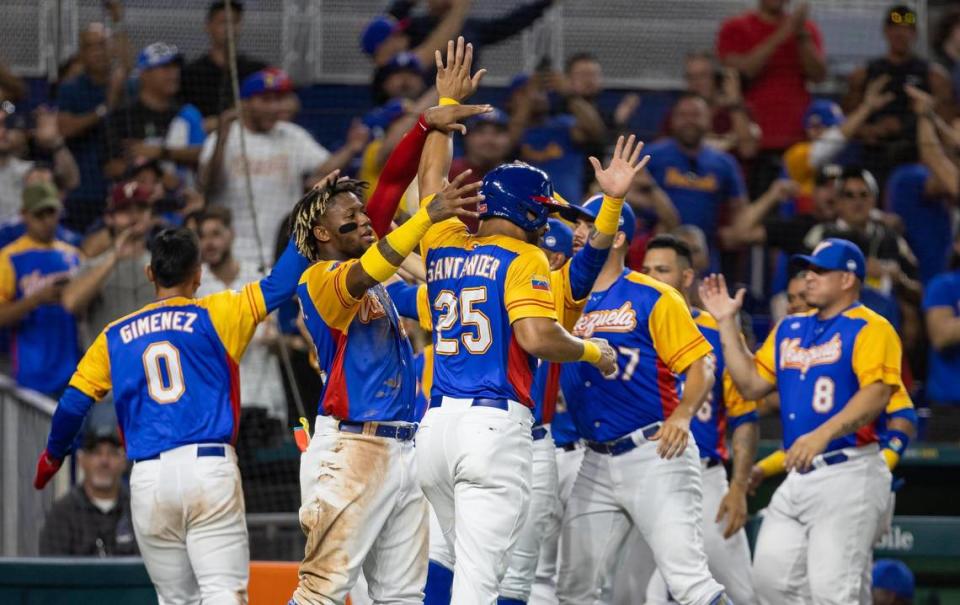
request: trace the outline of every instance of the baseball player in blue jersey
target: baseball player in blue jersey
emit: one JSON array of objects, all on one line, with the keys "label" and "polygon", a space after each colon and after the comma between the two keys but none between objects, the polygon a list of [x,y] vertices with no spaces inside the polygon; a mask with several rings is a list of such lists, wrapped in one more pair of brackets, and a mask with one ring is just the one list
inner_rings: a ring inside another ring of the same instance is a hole
[{"label": "baseball player in blue jersey", "polygon": [[[744,526],[747,519],[747,491],[759,437],[756,402],[744,400],[737,390],[725,366],[716,320],[704,311],[691,306],[691,313],[698,328],[714,349],[714,387],[691,421],[691,428],[700,453],[703,472],[703,492],[702,523],[705,549],[711,574],[726,588],[728,596],[738,605],[753,605],[756,601],[750,571],[750,553]],[[691,251],[685,243],[672,235],[658,235],[648,242],[643,262],[643,272],[675,288],[690,303],[686,295],[695,279]],[[658,571],[651,580],[646,592],[648,605],[667,604],[668,592],[663,576]],[[728,425],[732,431],[733,475],[728,487],[724,464],[729,458],[726,442],[726,432]]]},{"label": "baseball player in blue jersey", "polygon": [[723,276],[711,276],[700,285],[701,300],[718,322],[726,364],[740,392],[755,400],[778,389],[788,474],[765,511],[754,557],[754,582],[760,604],[824,603],[851,604],[860,603],[866,567],[880,522],[887,508],[891,474],[879,453],[874,421],[900,387],[901,344],[890,323],[857,302],[865,271],[865,260],[859,249],[848,240],[826,239],[808,256],[793,257],[794,265],[806,268],[805,302],[816,310],[784,318],[752,358],[739,339],[736,318],[743,301],[743,290],[730,297]]},{"label": "baseball player in blue jersey", "polygon": [[130,481],[132,519],[138,544],[161,605],[180,603],[246,604],[249,553],[244,504],[234,446],[239,426],[240,402],[238,364],[260,321],[294,294],[299,277],[309,263],[291,241],[269,276],[238,291],[226,291],[194,300],[201,277],[197,237],[186,228],[162,231],[153,241],[147,274],[156,287],[157,301],[106,326],[82,358],[55,412],[47,445],[38,462],[35,486],[40,490],[61,466],[89,408],[111,390],[128,456],[134,463]]},{"label": "baseball player in blue jersey", "polygon": [[[610,578],[622,561],[623,548],[633,526],[637,528],[663,575],[672,594],[680,603],[702,605],[728,602],[722,585],[711,577],[704,551],[701,522],[701,459],[696,443],[691,442],[690,422],[713,387],[712,347],[696,327],[684,299],[676,290],[648,276],[623,268],[635,224],[625,222],[574,330],[575,336],[604,336],[619,353],[617,373],[605,378],[583,363],[564,366],[560,377],[568,409],[587,448],[566,509],[562,533],[557,595],[561,604],[610,602]],[[682,396],[677,394],[677,374],[687,374]]]},{"label": "baseball player in blue jersey", "polygon": [[415,401],[417,379],[412,350],[393,304],[381,282],[389,278],[434,223],[455,217],[476,215],[462,207],[480,200],[473,196],[480,184],[459,187],[466,174],[445,187],[414,216],[379,242],[360,199],[366,183],[345,179],[313,191],[299,203],[294,213],[294,237],[301,252],[315,263],[304,273],[298,291],[305,323],[315,347],[324,383],[313,436],[301,461],[301,493],[300,522],[308,538],[292,605],[324,605],[344,602],[362,567],[373,602],[422,603],[427,564],[426,503],[417,483],[413,447],[416,430]]},{"label": "baseball player in blue jersey", "polygon": [[[552,187],[546,173],[524,164],[507,164],[488,172],[481,187],[480,226],[474,236],[457,220],[432,226],[420,244],[426,266],[428,299],[431,306],[435,362],[430,405],[417,436],[417,457],[421,486],[434,509],[447,544],[455,558],[451,601],[459,605],[496,603],[511,550],[525,519],[530,495],[533,420],[531,390],[535,357],[559,362],[584,360],[605,374],[613,371],[614,353],[603,340],[585,341],[571,336],[558,322],[546,258],[537,245],[550,214],[563,208],[554,201]],[[419,191],[426,200],[440,189],[450,163],[450,141],[440,133],[429,134],[419,172]],[[472,91],[480,78],[469,75],[472,51],[461,39],[448,45],[446,66],[437,52],[438,79],[456,78]],[[624,160],[622,139],[613,166],[597,172],[602,186],[605,180],[629,182],[640,159],[640,146],[629,145]],[[623,197],[605,203],[603,224],[616,223]]]}]

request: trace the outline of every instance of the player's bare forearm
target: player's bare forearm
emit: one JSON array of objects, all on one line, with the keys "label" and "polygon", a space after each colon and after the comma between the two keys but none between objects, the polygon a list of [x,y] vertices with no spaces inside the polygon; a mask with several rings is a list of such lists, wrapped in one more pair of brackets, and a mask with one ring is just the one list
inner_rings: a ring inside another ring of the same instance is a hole
[{"label": "player's bare forearm", "polygon": [[673,413],[679,412],[688,418],[692,418],[708,396],[715,383],[715,378],[713,369],[714,363],[705,356],[693,361],[684,373],[685,377],[683,394],[676,409]]},{"label": "player's bare forearm", "polygon": [[418,175],[418,181],[419,193],[421,200],[440,191],[443,185],[443,180],[449,172],[452,155],[452,138],[448,135],[438,131],[429,132],[423,148]]},{"label": "player's bare forearm", "polygon": [[817,431],[821,431],[828,441],[842,437],[858,430],[875,419],[884,409],[894,391],[894,387],[880,382],[876,382],[860,389],[836,415],[822,425]]},{"label": "player's bare forearm", "polygon": [[750,475],[756,456],[759,437],[759,429],[756,422],[744,422],[735,429],[732,436],[733,464],[733,471],[731,483],[746,489],[750,481]]},{"label": "player's bare forearm", "polygon": [[751,400],[761,399],[774,390],[774,386],[768,382],[758,373],[753,357],[749,355],[744,346],[736,317],[718,321],[725,364],[737,388],[744,397]]},{"label": "player's bare forearm", "polygon": [[516,320],[512,325],[517,342],[524,351],[538,358],[557,363],[572,362],[580,360],[583,355],[584,347],[584,341],[571,335],[553,319],[542,317],[533,317]]}]

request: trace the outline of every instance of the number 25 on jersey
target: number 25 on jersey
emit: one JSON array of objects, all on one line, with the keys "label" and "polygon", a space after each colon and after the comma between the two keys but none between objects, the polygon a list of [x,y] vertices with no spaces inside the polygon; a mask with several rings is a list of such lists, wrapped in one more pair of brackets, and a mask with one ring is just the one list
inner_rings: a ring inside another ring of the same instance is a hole
[{"label": "number 25 on jersey", "polygon": [[[440,315],[436,323],[437,338],[434,353],[442,355],[458,355],[461,342],[469,354],[480,355],[486,352],[492,344],[492,330],[489,318],[476,307],[488,300],[486,287],[463,288],[458,297],[453,291],[444,290],[439,293],[434,302],[433,307]],[[444,333],[454,328],[459,318],[462,326],[471,328],[474,333],[464,332],[459,339],[444,337]]]},{"label": "number 25 on jersey", "polygon": [[143,353],[142,358],[147,383],[148,393],[153,400],[160,404],[169,404],[177,402],[185,392],[185,387],[179,351],[168,340],[150,344]]}]

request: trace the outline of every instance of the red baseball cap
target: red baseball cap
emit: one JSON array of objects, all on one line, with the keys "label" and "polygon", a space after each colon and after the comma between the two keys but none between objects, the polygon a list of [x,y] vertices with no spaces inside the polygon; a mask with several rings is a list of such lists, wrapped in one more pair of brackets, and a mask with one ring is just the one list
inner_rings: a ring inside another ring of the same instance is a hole
[{"label": "red baseball cap", "polygon": [[153,193],[152,188],[135,181],[127,181],[113,186],[111,192],[110,199],[107,210],[111,212],[124,210],[134,205],[150,206]]}]

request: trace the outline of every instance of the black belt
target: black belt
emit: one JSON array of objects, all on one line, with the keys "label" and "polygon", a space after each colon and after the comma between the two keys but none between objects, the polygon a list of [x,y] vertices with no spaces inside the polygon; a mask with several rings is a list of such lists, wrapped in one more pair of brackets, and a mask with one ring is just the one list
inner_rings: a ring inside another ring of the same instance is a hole
[{"label": "black belt", "polygon": [[567,452],[570,452],[578,450],[582,448],[582,444],[578,441],[573,441],[573,442],[562,444],[557,444],[557,448],[561,449]]},{"label": "black belt", "polygon": [[[630,435],[609,441],[601,442],[586,440],[587,447],[596,452],[612,456],[618,456],[633,450],[638,446],[631,436]],[[642,434],[645,439],[649,439],[657,433],[663,423],[658,422],[642,429]]]},{"label": "black belt", "polygon": [[[473,406],[486,407],[491,407],[507,411],[509,408],[509,399],[503,399],[479,398],[473,398],[471,405]],[[441,407],[444,396],[435,396],[431,398],[430,404],[429,408],[436,408]]]},{"label": "black belt", "polygon": [[409,441],[413,439],[418,428],[416,424],[410,425],[388,425],[376,422],[368,422],[340,421],[338,427],[340,431],[349,433],[373,435],[379,437],[394,439],[401,441]]},{"label": "black belt", "polygon": [[[225,457],[226,453],[225,446],[220,445],[218,446],[198,446],[196,454],[197,457]],[[160,453],[154,455],[134,460],[134,463],[160,459],[161,455]]]},{"label": "black belt", "polygon": [[[830,452],[821,455],[820,457],[824,466],[829,466],[842,463],[847,461],[851,458],[841,450]],[[802,474],[806,474],[815,470],[821,467],[811,465],[806,471],[798,471]]]},{"label": "black belt", "polygon": [[709,469],[717,466],[721,463],[719,459],[711,458],[704,458],[705,464],[704,468]]},{"label": "black belt", "polygon": [[541,440],[547,436],[548,432],[545,426],[539,425],[533,427],[531,432],[534,441]]}]

